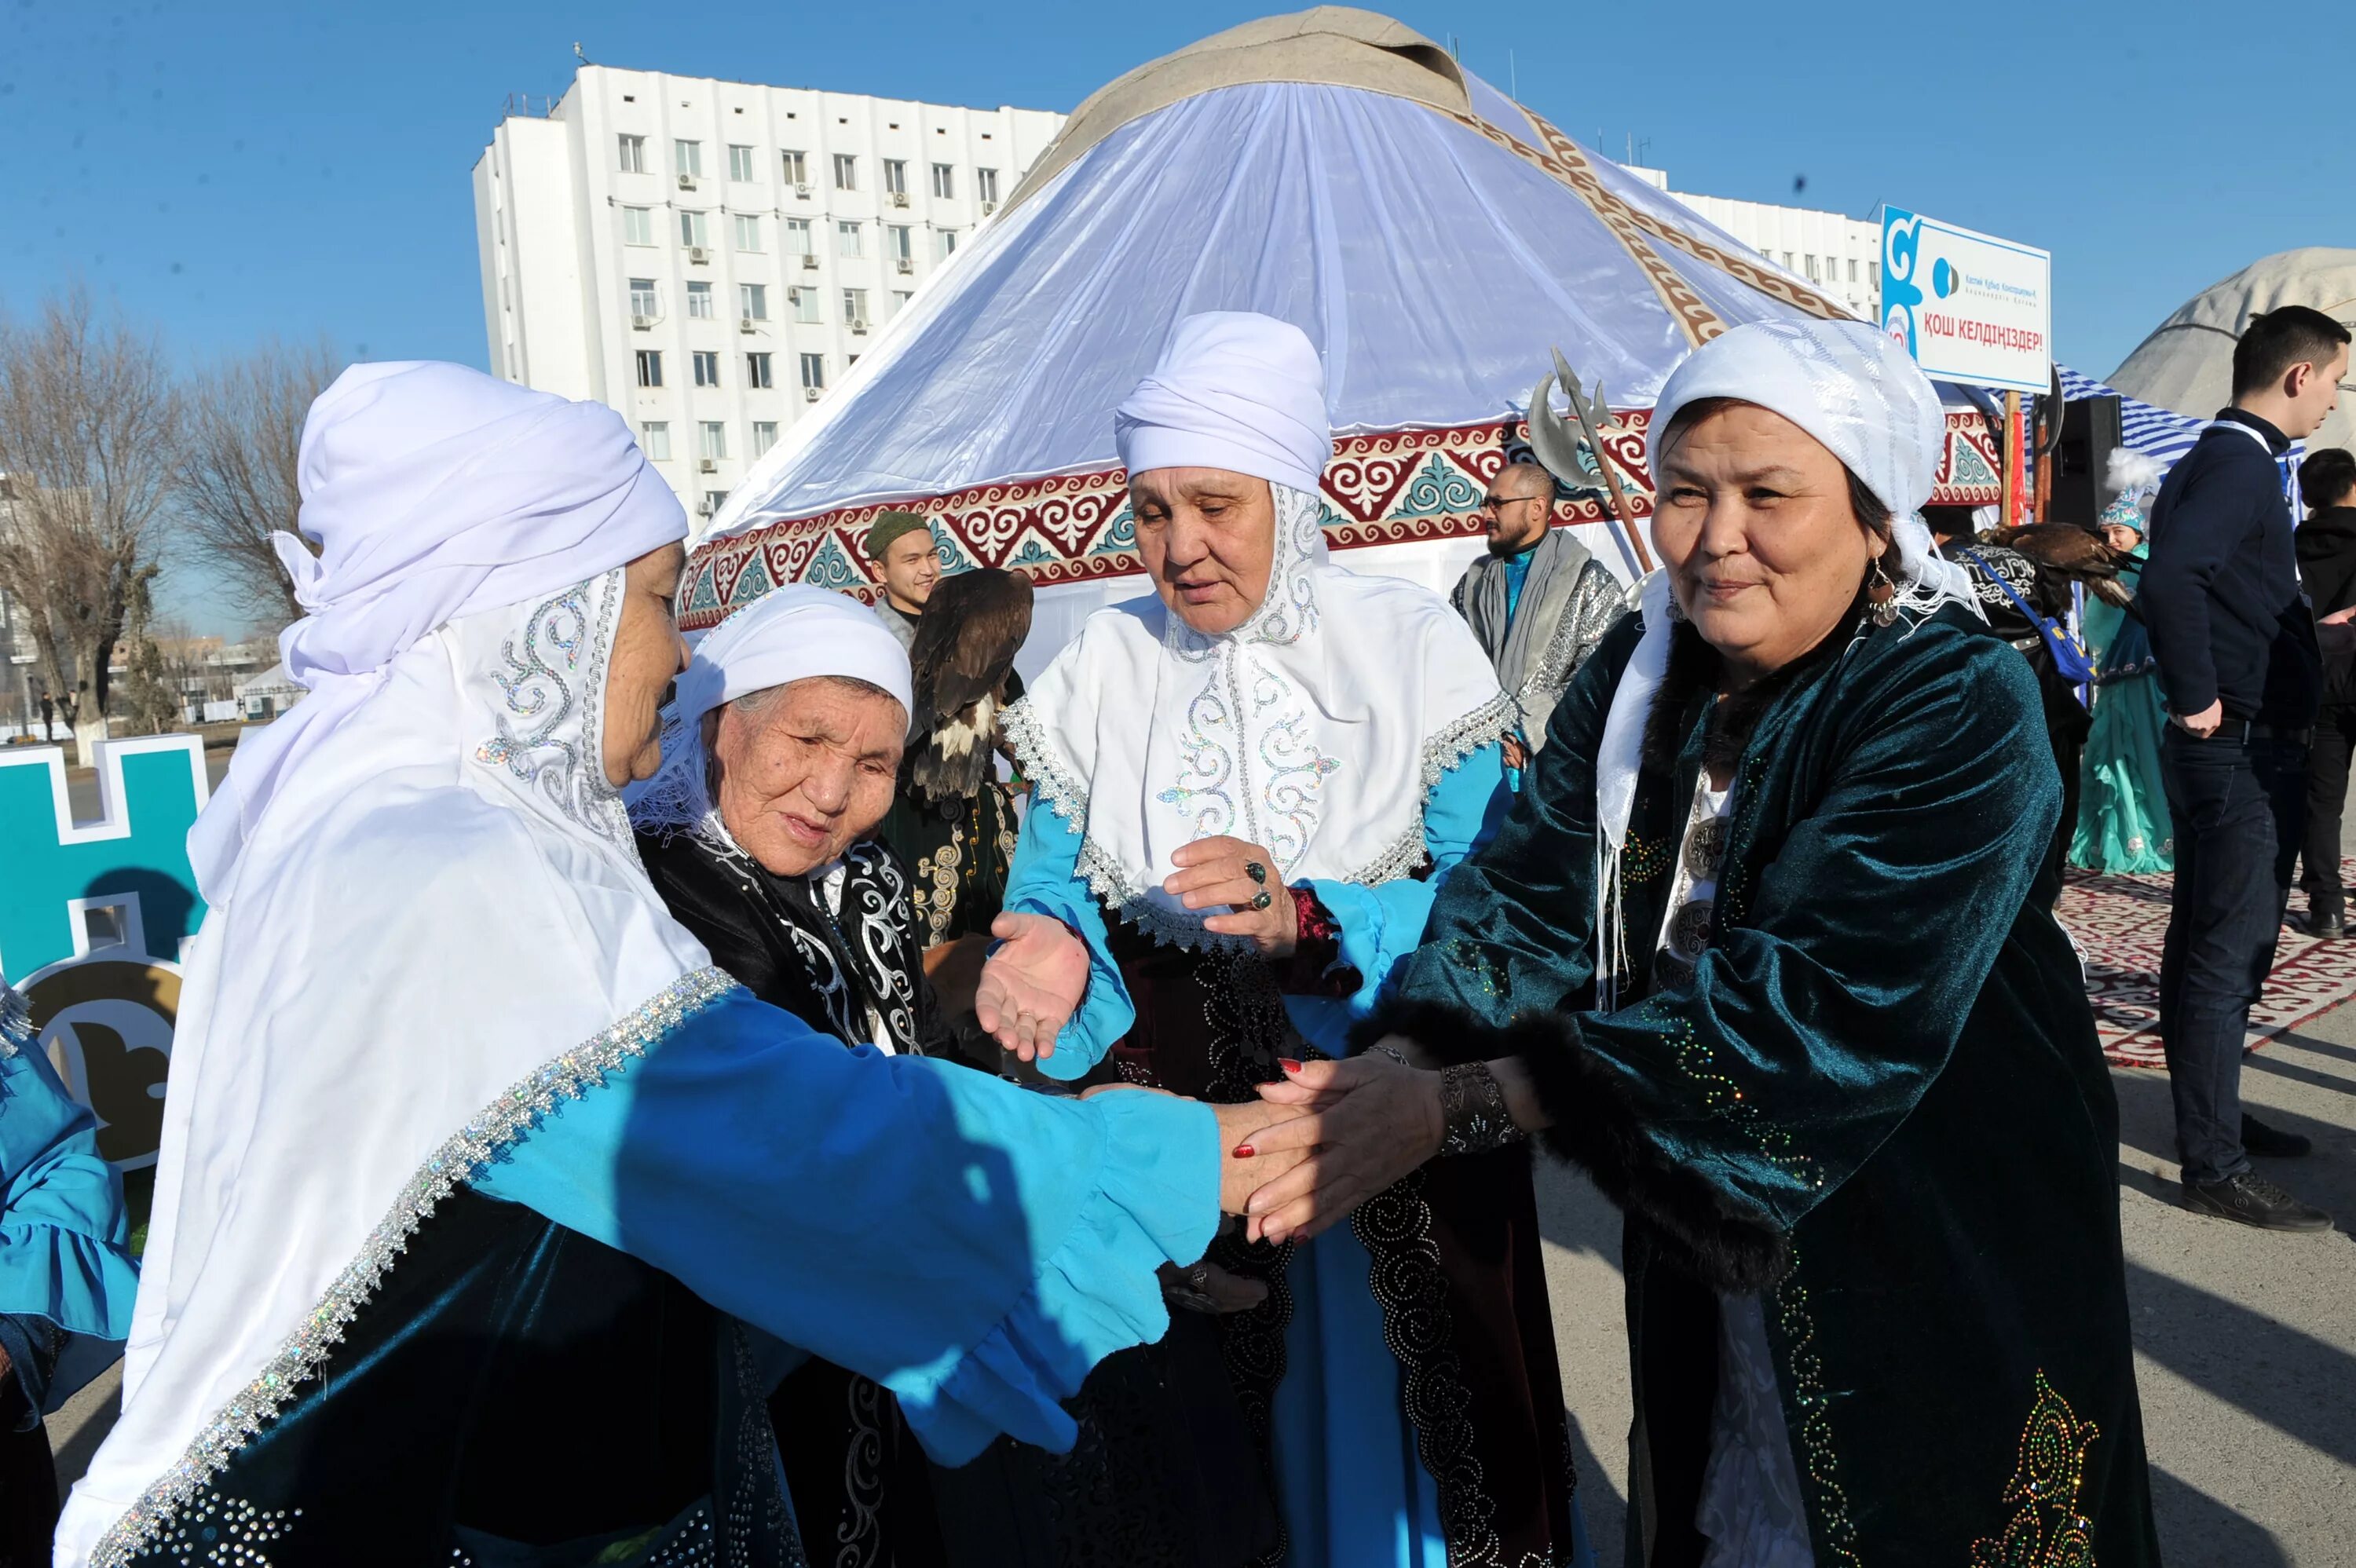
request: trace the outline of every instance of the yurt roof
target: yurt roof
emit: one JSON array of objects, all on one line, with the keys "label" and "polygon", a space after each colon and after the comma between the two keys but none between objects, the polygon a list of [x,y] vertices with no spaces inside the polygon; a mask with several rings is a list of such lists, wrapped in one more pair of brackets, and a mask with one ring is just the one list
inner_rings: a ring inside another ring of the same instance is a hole
[{"label": "yurt roof", "polygon": [[[683,624],[704,626],[776,581],[813,581],[873,596],[873,576],[857,544],[877,509],[914,505],[933,519],[948,567],[1012,566],[1046,586],[1136,571],[1110,414],[1186,315],[1205,310],[1258,310],[1301,325],[1323,356],[1336,453],[1325,477],[1329,537],[1337,549],[1462,536],[1478,490],[1522,435],[1521,414],[1555,347],[1619,414],[1604,438],[1627,473],[1641,474],[1644,414],[1667,375],[1694,346],[1742,321],[1848,314],[1832,300],[1460,68],[1442,48],[1393,20],[1346,7],[1325,7],[1233,28],[1124,76],[1085,101],[1002,208],[925,283],[861,360],[746,475],[707,529],[682,606]],[[1992,501],[1997,480],[1986,423],[1960,410],[1952,417],[1944,499]],[[1563,504],[1562,521],[1601,525],[1601,496]]]},{"label": "yurt roof", "polygon": [[[2254,315],[2287,304],[2307,304],[2356,329],[2356,249],[2308,247],[2267,256],[2202,291],[2167,318],[2121,365],[2108,380],[2124,393],[2186,416],[2206,419],[2231,400],[2231,359],[2236,341]],[[2308,445],[2356,445],[2356,393],[2342,389],[2337,409]]]}]

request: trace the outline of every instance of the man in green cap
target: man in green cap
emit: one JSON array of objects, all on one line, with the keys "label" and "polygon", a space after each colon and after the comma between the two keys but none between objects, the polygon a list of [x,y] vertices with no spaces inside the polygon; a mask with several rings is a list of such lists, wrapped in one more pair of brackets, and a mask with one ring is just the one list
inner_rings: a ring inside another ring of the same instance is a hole
[{"label": "man in green cap", "polygon": [[913,645],[917,621],[938,580],[940,571],[934,539],[925,517],[912,511],[892,509],[882,512],[864,538],[863,549],[882,577],[884,594],[873,608],[878,617],[905,648]]}]

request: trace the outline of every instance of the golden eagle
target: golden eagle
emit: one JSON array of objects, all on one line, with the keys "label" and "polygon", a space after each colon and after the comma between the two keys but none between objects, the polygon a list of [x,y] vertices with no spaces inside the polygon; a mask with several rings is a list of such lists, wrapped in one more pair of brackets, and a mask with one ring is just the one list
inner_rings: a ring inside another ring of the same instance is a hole
[{"label": "golden eagle", "polygon": [[980,569],[942,578],[919,617],[911,653],[915,708],[907,747],[910,783],[925,799],[935,802],[974,795],[991,773],[991,760],[1015,656],[1030,631],[1033,592],[1028,578],[1001,570]]}]

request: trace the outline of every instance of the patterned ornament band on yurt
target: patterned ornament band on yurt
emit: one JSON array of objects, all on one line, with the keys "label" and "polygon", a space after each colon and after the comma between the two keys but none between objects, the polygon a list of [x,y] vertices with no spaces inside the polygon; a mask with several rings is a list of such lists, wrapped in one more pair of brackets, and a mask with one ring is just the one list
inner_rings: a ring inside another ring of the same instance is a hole
[{"label": "patterned ornament band on yurt", "polygon": [[[916,293],[875,346],[738,484],[700,539],[680,608],[690,631],[783,582],[806,582],[873,599],[879,583],[858,541],[882,510],[905,507],[926,517],[948,571],[991,566],[1025,573],[1041,591],[1024,671],[1032,674],[1094,607],[1136,593],[1137,556],[1111,410],[1162,353],[1181,318],[1208,311],[1253,311],[1301,327],[1323,357],[1334,450],[1321,484],[1323,526],[1338,563],[1445,590],[1481,547],[1472,510],[1504,464],[1526,454],[1529,391],[1558,349],[1612,413],[1586,463],[1608,462],[1639,527],[1650,509],[1644,452],[1646,410],[1690,349],[1746,321],[1847,318],[1850,307],[1762,258],[1638,175],[1586,150],[1402,25],[1361,10],[1323,8],[1247,24],[1130,72],[1084,102],[1001,208]],[[2001,487],[1990,422],[1962,391],[1950,389],[1938,500],[1983,505]],[[1633,579],[1634,559],[1595,468],[1592,490],[1561,495],[1555,516],[1604,561]]]}]

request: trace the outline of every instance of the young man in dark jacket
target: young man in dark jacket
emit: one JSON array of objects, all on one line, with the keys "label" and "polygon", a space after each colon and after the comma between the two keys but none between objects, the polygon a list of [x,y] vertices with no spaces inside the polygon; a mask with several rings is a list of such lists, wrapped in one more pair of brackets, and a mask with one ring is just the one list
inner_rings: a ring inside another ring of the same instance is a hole
[{"label": "young man in dark jacket", "polygon": [[[2307,767],[2306,822],[2300,883],[2307,895],[2308,931],[2314,936],[2334,939],[2346,936],[2345,896],[2340,877],[2340,847],[2344,805],[2356,742],[2356,654],[2337,651],[2323,648],[2321,703]],[[2319,619],[2356,604],[2356,455],[2340,447],[2323,448],[2306,459],[2299,470],[2300,494],[2309,514],[2297,528],[2296,542],[2301,581]]]},{"label": "young man in dark jacket", "polygon": [[2291,516],[2276,460],[2330,414],[2349,363],[2350,331],[2319,311],[2292,305],[2253,317],[2233,352],[2233,400],[2169,473],[2152,508],[2150,560],[2138,590],[2171,717],[2161,762],[2176,836],[2177,869],[2162,965],[2158,1021],[2169,1064],[2186,1208],[2268,1229],[2328,1229],[2331,1219],[2252,1170],[2248,1154],[2305,1154],[2308,1140],[2254,1122],[2241,1112],[2239,1076],[2249,1013],[2271,968],[2305,816],[2307,752],[2319,709],[2320,673],[2315,624],[2297,576]]}]

